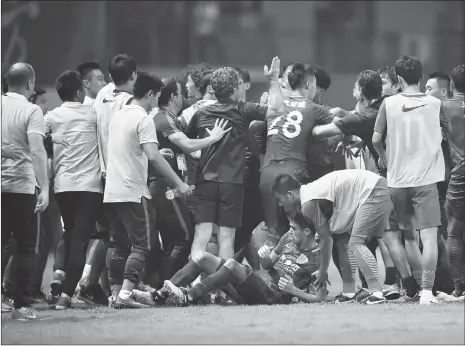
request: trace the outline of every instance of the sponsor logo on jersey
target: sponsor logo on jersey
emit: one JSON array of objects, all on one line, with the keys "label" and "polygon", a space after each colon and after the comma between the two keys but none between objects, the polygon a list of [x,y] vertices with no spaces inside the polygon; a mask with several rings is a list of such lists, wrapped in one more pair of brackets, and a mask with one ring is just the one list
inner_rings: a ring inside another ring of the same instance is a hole
[{"label": "sponsor logo on jersey", "polygon": [[309,263],[308,262],[309,260],[308,259],[304,254],[302,254],[296,259],[296,263],[301,264]]},{"label": "sponsor logo on jersey", "polygon": [[402,107],[402,111],[405,112],[409,112],[415,109],[420,108],[426,106],[426,104],[421,105],[413,107],[406,107],[405,104]]}]

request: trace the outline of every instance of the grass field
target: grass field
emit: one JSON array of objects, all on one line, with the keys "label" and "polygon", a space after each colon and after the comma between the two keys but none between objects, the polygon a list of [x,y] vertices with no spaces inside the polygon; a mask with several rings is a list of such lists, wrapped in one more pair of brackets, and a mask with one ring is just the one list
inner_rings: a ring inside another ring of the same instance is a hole
[{"label": "grass field", "polygon": [[464,305],[455,303],[441,306],[424,307],[417,305],[405,305],[389,304],[374,306],[366,306],[357,304],[343,305],[298,304],[287,306],[228,307],[210,306],[180,308],[174,307],[159,308],[131,311],[119,311],[107,308],[43,312],[52,317],[48,320],[29,322],[16,322],[2,315],[2,344],[297,344],[464,344]]},{"label": "grass field", "polygon": [[[355,304],[341,305],[323,304],[303,304],[271,306],[243,307],[200,306],[184,308],[168,307],[129,311],[120,311],[103,307],[96,309],[90,309],[84,304],[75,305],[78,309],[63,311],[48,310],[46,306],[38,307],[39,315],[50,316],[47,320],[26,322],[12,321],[9,314],[2,314],[2,344],[9,344],[464,344],[464,304],[456,303],[437,306],[420,306],[416,304],[401,305],[389,303],[384,305],[370,306]],[[342,288],[341,280],[336,268],[331,264],[329,274],[331,295],[337,294]],[[44,278],[44,283],[50,282],[52,257],[50,258]],[[383,280],[384,273],[382,269],[380,273]],[[48,287],[43,287],[47,294]]]}]

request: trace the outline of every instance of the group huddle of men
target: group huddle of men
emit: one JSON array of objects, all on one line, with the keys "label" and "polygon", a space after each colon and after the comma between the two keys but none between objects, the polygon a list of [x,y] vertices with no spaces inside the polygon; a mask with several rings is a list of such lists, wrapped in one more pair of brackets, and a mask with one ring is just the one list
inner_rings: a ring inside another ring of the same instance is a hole
[{"label": "group huddle of men", "polygon": [[[38,318],[31,305],[45,300],[57,310],[71,309],[73,295],[90,305],[109,305],[117,309],[150,307],[171,303],[185,306],[210,300],[223,304],[285,304],[293,301],[377,304],[392,300],[428,305],[442,301],[463,301],[465,289],[465,118],[464,111],[465,65],[456,66],[450,77],[442,73],[431,74],[423,94],[419,88],[424,74],[419,59],[403,55],[393,66],[360,73],[354,84],[355,109],[350,111],[323,105],[323,95],[332,82],[326,69],[293,61],[281,70],[277,56],[263,69],[270,86],[258,104],[245,101],[251,78],[245,69],[228,67],[213,69],[205,64],[189,65],[180,77],[159,78],[155,74],[140,71],[135,59],[125,54],[115,56],[109,63],[110,84],[97,63],[84,63],[76,70],[64,71],[56,80],[56,90],[63,104],[48,112],[43,90],[35,87],[35,72],[29,64],[19,62],[10,67],[3,81],[2,112],[2,312],[12,311],[12,317],[24,321]],[[63,227],[55,253],[50,296],[42,294],[42,279],[49,249],[44,245],[61,216]],[[343,280],[343,292],[335,297],[328,297],[328,269],[332,258]],[[364,168],[335,170],[338,158],[348,169],[353,158],[360,157]],[[380,280],[376,255],[379,246],[386,271],[384,285]],[[259,242],[259,230],[266,230],[266,240]],[[356,289],[357,271],[364,287]],[[264,219],[266,227],[257,227]]]}]

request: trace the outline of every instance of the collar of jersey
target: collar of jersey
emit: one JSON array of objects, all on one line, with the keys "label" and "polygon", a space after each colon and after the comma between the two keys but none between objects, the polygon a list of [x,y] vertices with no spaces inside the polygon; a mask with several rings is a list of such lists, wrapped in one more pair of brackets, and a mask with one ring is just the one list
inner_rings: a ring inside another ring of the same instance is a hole
[{"label": "collar of jersey", "polygon": [[83,105],[83,104],[79,102],[72,102],[66,101],[68,102],[65,102],[60,106],[65,107],[73,108],[78,107]]},{"label": "collar of jersey", "polygon": [[171,111],[165,108],[160,107],[159,110],[160,113],[161,111],[169,115],[174,118],[178,118],[176,117],[178,116]]},{"label": "collar of jersey", "polygon": [[11,92],[7,92],[6,95],[7,96],[14,98],[21,99],[23,99],[27,101],[27,98],[23,95],[17,93]]}]

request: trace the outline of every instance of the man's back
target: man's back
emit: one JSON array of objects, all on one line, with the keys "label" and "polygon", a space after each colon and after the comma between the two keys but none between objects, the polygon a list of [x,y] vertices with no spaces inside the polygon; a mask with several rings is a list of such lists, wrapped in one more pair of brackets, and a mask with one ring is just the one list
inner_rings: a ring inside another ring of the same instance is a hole
[{"label": "man's back", "polygon": [[110,124],[110,134],[108,142],[108,161],[106,183],[104,197],[104,202],[108,203],[127,202],[131,202],[140,203],[142,195],[150,200],[151,198],[147,185],[148,171],[148,159],[142,148],[142,144],[147,143],[158,143],[156,135],[155,126],[152,119],[142,107],[133,105],[125,107],[114,115]]},{"label": "man's back", "polygon": [[228,183],[235,183],[242,184],[245,167],[245,152],[247,132],[251,121],[256,120],[264,120],[268,108],[253,103],[228,101],[224,103],[215,103],[205,107],[197,111],[192,119],[187,132],[189,138],[204,138],[208,136],[206,129],[212,129],[217,119],[222,118],[229,121],[228,126],[232,128],[222,139],[214,145],[202,150],[202,154],[196,180],[197,182],[205,180]]},{"label": "man's back", "polygon": [[463,94],[454,97],[443,102],[443,111],[448,121],[448,138],[452,161],[453,169],[465,165],[465,102]]},{"label": "man's back", "polygon": [[29,102],[24,96],[14,93],[7,93],[2,96],[2,146],[13,145],[21,150],[19,159],[11,159],[2,157],[2,192],[34,194],[36,183],[34,168],[33,168],[28,138],[28,133],[36,133],[44,136],[44,124],[43,115],[40,107]]},{"label": "man's back", "polygon": [[285,111],[283,115],[268,122],[266,152],[264,166],[265,167],[274,162],[278,162],[286,160],[291,160],[306,170],[306,154],[309,143],[311,143],[311,133],[314,126],[321,123],[330,122],[332,117],[330,113],[324,108],[302,98],[297,98],[289,97],[284,100],[285,106]]},{"label": "man's back", "polygon": [[45,117],[45,123],[46,133],[50,132],[64,135],[69,143],[68,147],[58,144],[54,144],[54,156],[53,161],[55,173],[55,179],[54,188],[56,193],[67,191],[79,191],[102,192],[97,139],[97,127],[96,116],[91,106],[87,106],[77,102],[65,102],[59,107],[48,113]]},{"label": "man's back", "polygon": [[97,96],[94,105],[94,109],[96,113],[99,144],[99,151],[102,171],[105,171],[108,163],[107,153],[108,149],[109,128],[112,116],[130,102],[132,95],[124,91],[121,91],[116,89],[112,90],[111,86],[106,89],[102,89]]},{"label": "man's back", "polygon": [[389,186],[399,188],[429,185],[444,180],[445,172],[444,158],[441,147],[442,137],[440,122],[441,101],[433,97],[421,93],[411,94],[401,93],[385,99],[380,109],[380,113],[384,112],[387,123],[386,147],[387,163],[387,177]]}]

